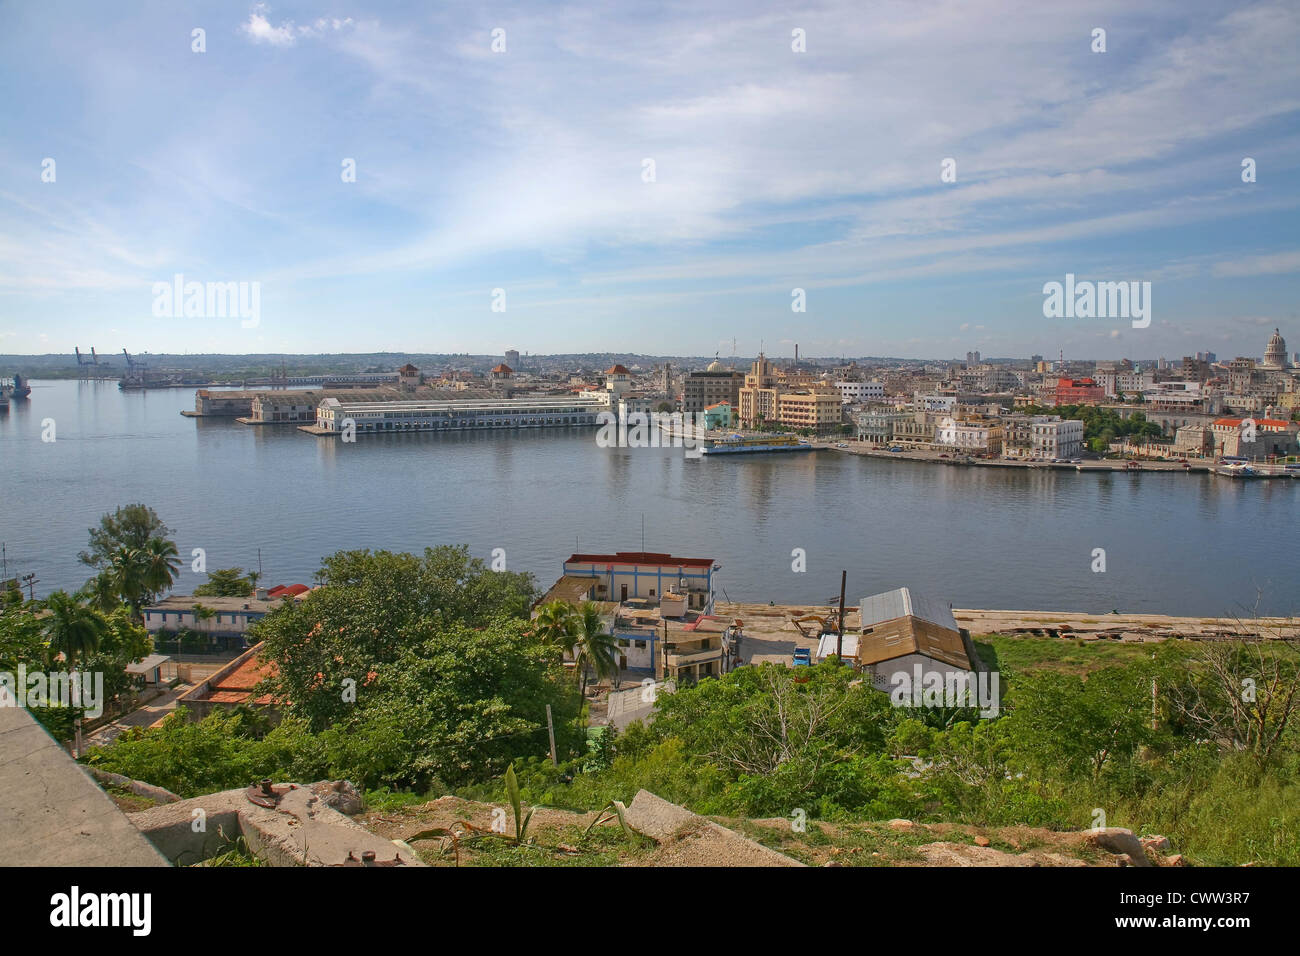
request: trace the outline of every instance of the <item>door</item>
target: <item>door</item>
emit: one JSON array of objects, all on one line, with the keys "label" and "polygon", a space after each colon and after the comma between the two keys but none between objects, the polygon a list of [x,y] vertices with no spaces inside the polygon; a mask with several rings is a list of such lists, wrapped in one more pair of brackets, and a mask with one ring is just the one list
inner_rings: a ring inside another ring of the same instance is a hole
[{"label": "door", "polygon": [[626,584],[621,585],[621,601],[626,602],[628,598],[628,588]]}]

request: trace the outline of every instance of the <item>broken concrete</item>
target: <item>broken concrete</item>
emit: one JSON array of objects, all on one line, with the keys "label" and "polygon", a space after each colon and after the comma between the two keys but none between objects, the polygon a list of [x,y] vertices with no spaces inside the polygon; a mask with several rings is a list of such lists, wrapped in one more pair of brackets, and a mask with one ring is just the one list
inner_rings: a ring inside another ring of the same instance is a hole
[{"label": "broken concrete", "polygon": [[[293,784],[277,786],[278,802],[273,808],[250,803],[246,789],[231,790],[153,808],[132,815],[131,819],[139,829],[169,860],[179,865],[190,865],[208,858],[242,835],[252,853],[272,866],[337,866],[361,862],[367,853],[373,853],[375,862],[389,863],[399,859],[404,866],[424,866],[410,849],[379,837],[331,807],[312,788]],[[338,792],[327,782],[325,792]]]},{"label": "broken concrete", "polygon": [[658,842],[661,846],[653,865],[758,867],[769,866],[804,866],[806,865],[644,790],[640,790],[624,813],[624,820],[630,828]]}]

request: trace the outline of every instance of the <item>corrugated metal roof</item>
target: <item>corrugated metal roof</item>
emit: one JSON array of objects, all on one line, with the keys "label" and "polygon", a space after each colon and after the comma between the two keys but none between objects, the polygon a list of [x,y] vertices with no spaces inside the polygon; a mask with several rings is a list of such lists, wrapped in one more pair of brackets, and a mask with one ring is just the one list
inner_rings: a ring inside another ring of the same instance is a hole
[{"label": "corrugated metal roof", "polygon": [[954,631],[959,629],[948,605],[928,597],[917,594],[907,587],[903,587],[861,599],[861,627],[866,628],[909,615]]}]

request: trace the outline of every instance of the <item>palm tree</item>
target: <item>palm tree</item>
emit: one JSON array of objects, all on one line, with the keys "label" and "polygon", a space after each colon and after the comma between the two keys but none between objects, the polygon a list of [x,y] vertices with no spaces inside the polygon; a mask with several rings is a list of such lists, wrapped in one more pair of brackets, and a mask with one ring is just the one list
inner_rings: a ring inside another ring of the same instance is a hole
[{"label": "palm tree", "polygon": [[158,536],[149,539],[141,550],[141,562],[143,566],[143,588],[154,599],[170,589],[175,580],[180,564],[179,554],[175,542]]},{"label": "palm tree", "polygon": [[93,584],[102,609],[108,610],[119,603],[126,603],[131,609],[132,617],[138,619],[140,615],[140,609],[146,597],[145,579],[147,570],[141,550],[123,547],[109,554],[104,568]]},{"label": "palm tree", "polygon": [[593,671],[598,679],[617,677],[619,652],[617,638],[607,631],[596,604],[587,600],[574,613],[573,649],[576,665],[581,674],[581,694],[584,699],[589,676]]},{"label": "palm tree", "polygon": [[573,646],[576,627],[575,608],[567,602],[556,600],[542,606],[533,622],[535,632],[544,644],[559,648],[564,651],[569,651]]},{"label": "palm tree", "polygon": [[84,659],[95,652],[108,628],[107,622],[98,611],[79,602],[62,590],[52,592],[46,599],[45,604],[49,613],[44,619],[44,630],[49,642],[51,655],[63,654],[71,669],[77,659]]},{"label": "palm tree", "polygon": [[[82,603],[62,590],[52,592],[46,599],[45,604],[49,613],[44,619],[43,624],[52,657],[61,653],[67,662],[69,671],[75,670],[75,663],[79,658],[83,660],[93,654],[108,631],[108,623],[98,611]],[[74,757],[80,754],[82,717],[77,713],[74,724]]]}]

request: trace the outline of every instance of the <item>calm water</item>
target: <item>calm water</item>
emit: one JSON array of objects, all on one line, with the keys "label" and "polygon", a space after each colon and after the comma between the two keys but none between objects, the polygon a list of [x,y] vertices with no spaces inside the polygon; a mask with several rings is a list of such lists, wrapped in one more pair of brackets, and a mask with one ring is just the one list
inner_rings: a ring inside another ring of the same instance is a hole
[{"label": "calm water", "polygon": [[[82,584],[88,575],[75,558],[100,515],[130,501],[148,503],[172,526],[182,556],[204,547],[209,567],[256,567],[259,546],[268,583],[309,582],[321,556],[339,549],[364,547],[411,551],[441,543],[465,543],[480,557],[504,547],[509,569],[531,571],[548,587],[571,551],[640,550],[653,550],[716,558],[727,595],[736,600],[824,602],[838,592],[841,567],[849,570],[849,599],[900,585],[916,586],[961,606],[1107,611],[1113,609],[1196,615],[1238,614],[1258,601],[1262,613],[1289,614],[1300,608],[1296,513],[1300,481],[1240,482],[1185,474],[1105,475],[946,467],[822,452],[685,462],[680,449],[600,449],[591,430],[525,431],[505,434],[360,436],[355,444],[314,438],[289,427],[251,428],[226,420],[185,419],[178,411],[193,407],[193,389],[121,393],[114,383],[35,382],[31,398],[0,417],[0,455],[4,477],[0,524],[10,574],[37,573],[37,595]],[[186,562],[177,590],[187,593],[202,580]],[[1106,549],[1107,573],[1090,572],[1093,548]],[[807,573],[791,572],[793,548],[807,550]],[[41,442],[42,419],[55,419],[57,441]]]}]

